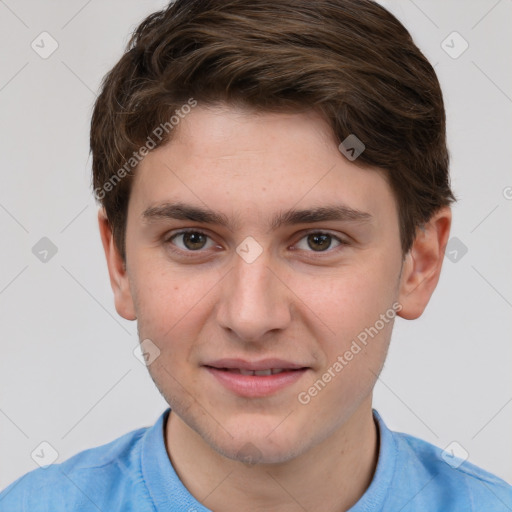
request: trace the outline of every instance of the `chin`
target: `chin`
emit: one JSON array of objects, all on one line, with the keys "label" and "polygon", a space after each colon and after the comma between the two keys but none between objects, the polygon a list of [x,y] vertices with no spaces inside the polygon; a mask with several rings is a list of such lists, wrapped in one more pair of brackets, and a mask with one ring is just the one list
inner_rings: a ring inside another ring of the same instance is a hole
[{"label": "chin", "polygon": [[243,463],[249,466],[256,464],[272,464],[283,463],[295,458],[308,450],[313,444],[310,430],[292,422],[292,415],[281,414],[269,415],[254,413],[246,414],[232,410],[223,415],[218,414],[214,419],[195,403],[181,400],[173,400],[167,395],[167,401],[173,411],[187,426],[198,434],[213,451],[229,459]]}]

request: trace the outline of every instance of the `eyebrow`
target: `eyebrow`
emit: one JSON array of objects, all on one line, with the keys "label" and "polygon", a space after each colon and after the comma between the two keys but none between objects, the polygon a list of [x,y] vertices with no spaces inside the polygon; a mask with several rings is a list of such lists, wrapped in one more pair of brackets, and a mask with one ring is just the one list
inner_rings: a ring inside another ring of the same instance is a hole
[{"label": "eyebrow", "polygon": [[[342,204],[322,206],[299,210],[294,209],[278,212],[269,223],[269,231],[275,230],[282,226],[332,221],[370,222],[372,218],[371,214],[347,206]],[[161,204],[149,207],[142,213],[142,217],[146,223],[167,219],[188,220],[206,224],[219,225],[234,230],[240,223],[230,221],[226,215],[209,209],[179,202],[173,203],[166,202]]]}]

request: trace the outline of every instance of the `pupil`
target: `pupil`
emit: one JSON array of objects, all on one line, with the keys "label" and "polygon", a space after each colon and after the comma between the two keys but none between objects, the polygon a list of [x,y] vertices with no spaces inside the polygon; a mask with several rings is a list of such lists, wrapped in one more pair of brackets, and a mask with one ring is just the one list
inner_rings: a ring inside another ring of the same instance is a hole
[{"label": "pupil", "polygon": [[311,249],[319,251],[323,251],[329,248],[331,240],[331,236],[328,234],[313,234],[308,236],[308,244]]},{"label": "pupil", "polygon": [[183,236],[183,241],[185,245],[188,249],[195,250],[199,249],[203,247],[205,243],[205,236],[199,233],[185,233]]}]

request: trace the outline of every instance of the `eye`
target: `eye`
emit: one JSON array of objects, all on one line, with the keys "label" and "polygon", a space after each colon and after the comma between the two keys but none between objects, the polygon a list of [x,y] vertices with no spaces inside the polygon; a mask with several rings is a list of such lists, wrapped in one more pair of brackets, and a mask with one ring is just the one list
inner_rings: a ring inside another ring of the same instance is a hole
[{"label": "eye", "polygon": [[216,244],[205,234],[199,231],[182,231],[171,236],[168,240],[168,242],[172,243],[180,249],[184,251],[198,251],[202,249],[208,249]]},{"label": "eye", "polygon": [[308,248],[314,252],[325,252],[332,248],[333,243],[336,244],[335,247],[342,245],[346,245],[347,243],[335,236],[328,233],[320,232],[314,232],[308,234],[302,238],[296,246],[298,249],[308,251]]},{"label": "eye", "polygon": [[[167,238],[166,243],[176,247],[180,251],[189,253],[196,252],[203,252],[216,246],[215,242],[206,234],[200,231],[194,230],[186,230],[175,233]],[[301,238],[294,248],[305,251],[319,253],[328,252],[342,245],[348,245],[348,243],[338,237],[326,232],[310,232]]]}]

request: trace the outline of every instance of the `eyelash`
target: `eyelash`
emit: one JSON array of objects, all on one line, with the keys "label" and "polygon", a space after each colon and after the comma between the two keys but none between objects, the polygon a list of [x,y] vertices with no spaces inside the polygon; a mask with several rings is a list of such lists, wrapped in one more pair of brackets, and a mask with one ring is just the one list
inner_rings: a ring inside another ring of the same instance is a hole
[{"label": "eyelash", "polygon": [[[199,249],[195,251],[191,250],[186,250],[178,248],[173,244],[173,240],[177,237],[190,233],[199,234],[205,236],[212,241],[212,238],[206,233],[197,229],[183,229],[166,237],[164,241],[165,245],[169,246],[171,251],[185,257],[194,258],[196,254],[202,254],[207,250]],[[333,241],[339,242],[338,246],[332,249],[330,248],[324,251],[316,251],[310,250],[305,252],[310,253],[315,257],[321,257],[322,254],[331,254],[335,251],[349,245],[349,242],[326,231],[313,230],[306,233],[300,238],[296,244],[309,236],[314,234],[321,235],[329,235]]]}]

